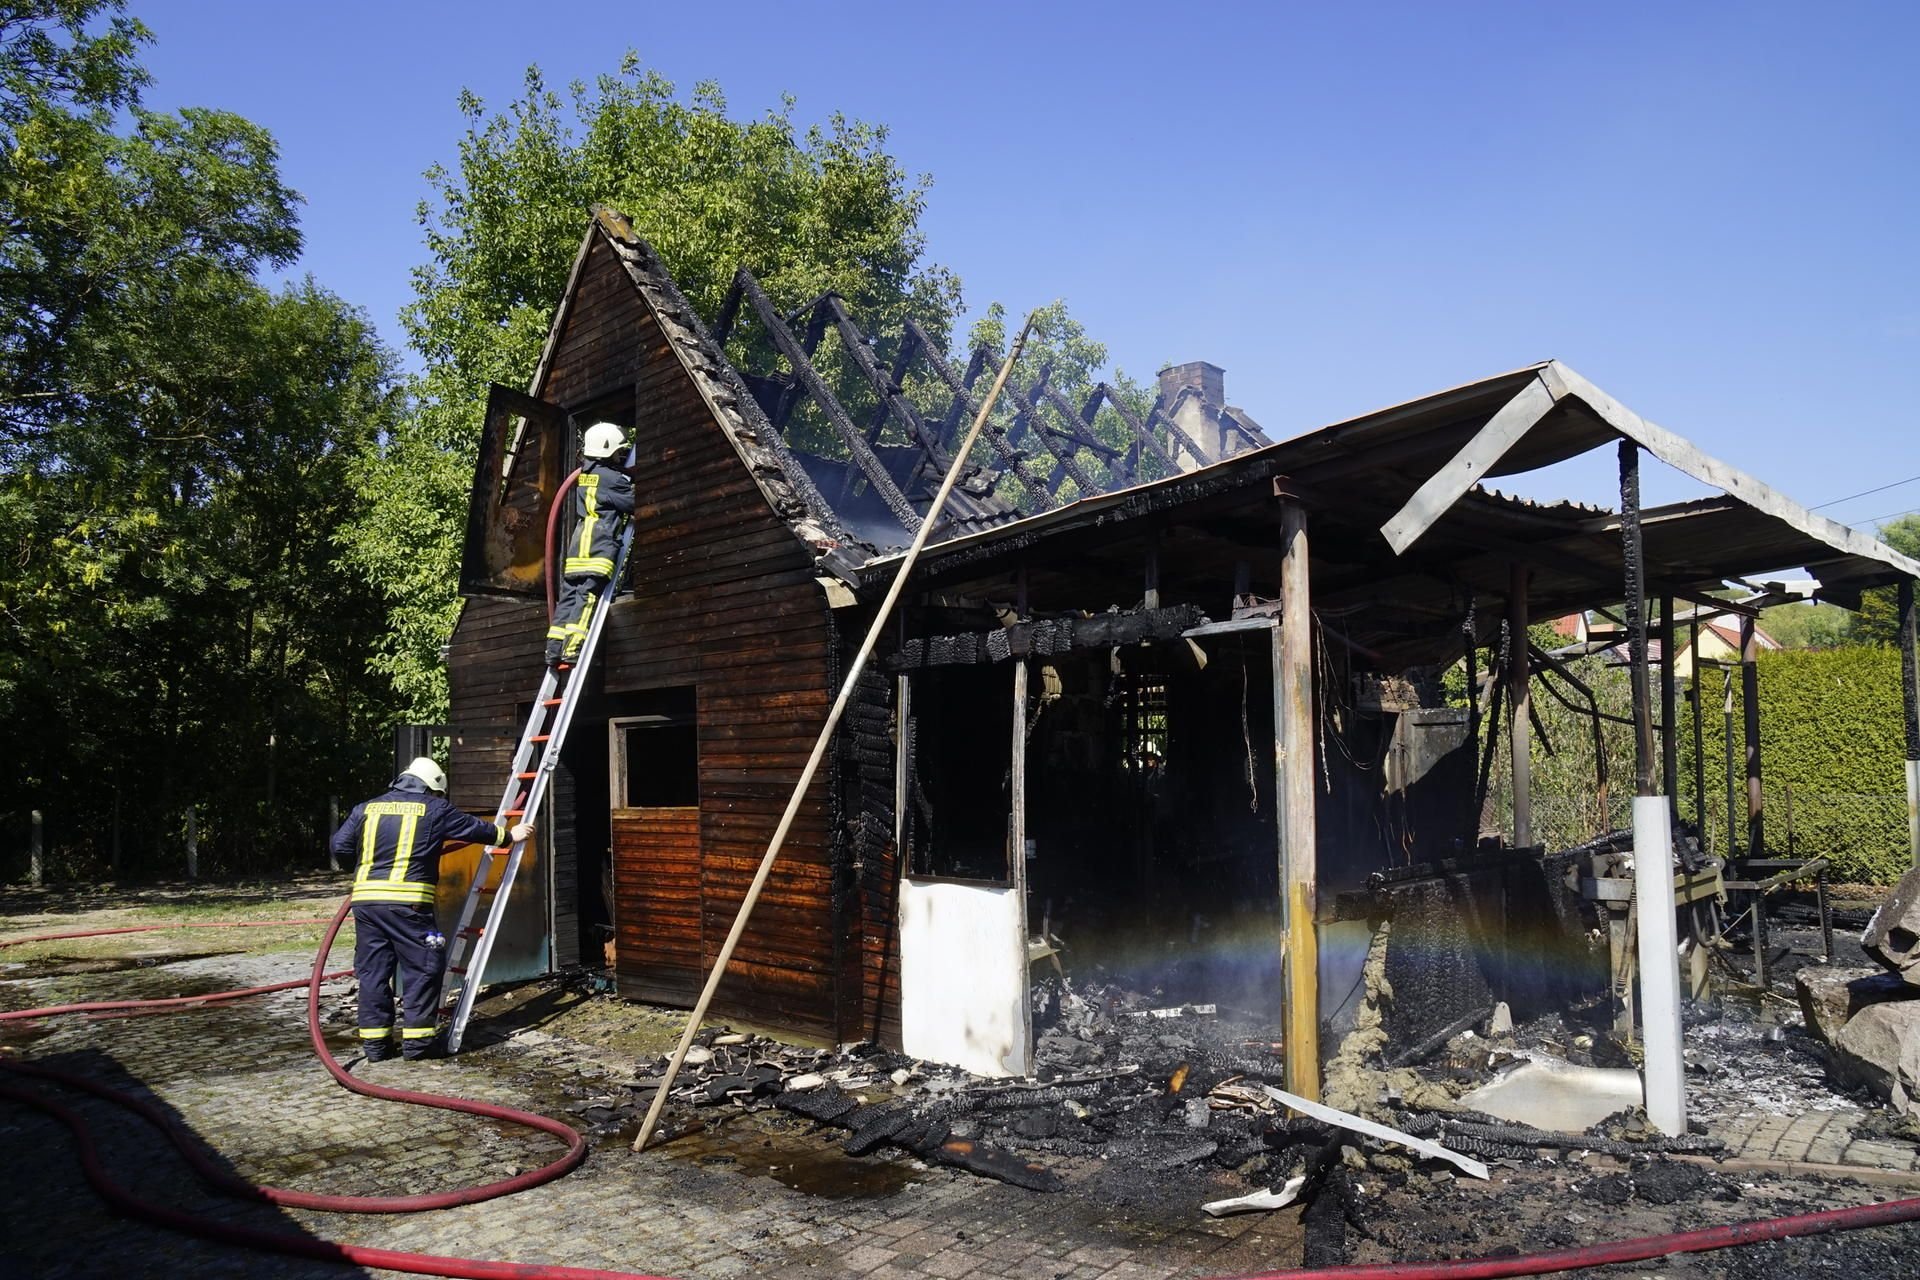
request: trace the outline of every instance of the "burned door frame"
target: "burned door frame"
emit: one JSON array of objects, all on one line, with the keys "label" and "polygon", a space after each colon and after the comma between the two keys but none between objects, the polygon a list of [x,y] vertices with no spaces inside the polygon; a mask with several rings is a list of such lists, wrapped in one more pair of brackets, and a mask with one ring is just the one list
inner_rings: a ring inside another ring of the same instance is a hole
[{"label": "burned door frame", "polygon": [[[904,673],[896,678],[896,768],[895,845],[903,860],[896,906],[901,952],[900,1018],[903,1050],[913,1055],[948,1061],[985,1076],[1032,1075],[1034,1046],[1030,989],[1030,930],[1027,899],[1026,844],[1026,744],[1028,659],[1013,660],[1011,682],[1010,796],[1005,828],[1006,867],[1004,880],[913,875],[906,851],[906,820],[914,762],[911,749],[912,677]],[[957,945],[969,926],[987,932],[985,951],[976,951],[963,971],[935,954],[942,945]],[[1004,1020],[1004,1037],[986,1048],[973,1044],[976,1011],[989,1028]],[[921,974],[964,974],[964,983],[919,986]],[[1000,965],[1012,969],[1010,984],[1000,967],[982,968],[997,952]],[[924,966],[914,953],[919,942],[929,949]],[[951,933],[933,928],[936,923],[955,926]],[[968,997],[983,997],[985,1005],[968,1004]],[[1003,936],[1010,922],[1014,936]],[[916,920],[924,908],[927,921]]]}]

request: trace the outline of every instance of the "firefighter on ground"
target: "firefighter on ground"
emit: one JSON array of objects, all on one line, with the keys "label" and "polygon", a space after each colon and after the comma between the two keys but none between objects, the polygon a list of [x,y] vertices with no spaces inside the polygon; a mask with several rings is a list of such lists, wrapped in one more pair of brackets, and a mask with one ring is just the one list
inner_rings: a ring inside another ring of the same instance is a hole
[{"label": "firefighter on ground", "polygon": [[[355,924],[354,966],[358,983],[358,1025],[362,1050],[368,1060],[437,1058],[445,1053],[436,1026],[445,959],[444,940],[437,927],[434,905],[442,843],[482,843],[500,847],[532,837],[534,826],[525,822],[508,829],[458,811],[444,797],[446,774],[430,757],[416,757],[385,794],[356,806],[332,838],[332,850],[338,857],[358,856],[351,897]],[[392,984],[397,969],[405,1005],[399,1044],[393,1042],[394,1000]]]},{"label": "firefighter on ground", "polygon": [[563,580],[547,635],[546,661],[549,666],[573,663],[586,639],[595,608],[613,574],[622,524],[635,510],[633,480],[611,460],[627,446],[623,429],[614,423],[601,422],[586,430],[582,451],[585,460],[571,498],[572,522],[562,569]]}]

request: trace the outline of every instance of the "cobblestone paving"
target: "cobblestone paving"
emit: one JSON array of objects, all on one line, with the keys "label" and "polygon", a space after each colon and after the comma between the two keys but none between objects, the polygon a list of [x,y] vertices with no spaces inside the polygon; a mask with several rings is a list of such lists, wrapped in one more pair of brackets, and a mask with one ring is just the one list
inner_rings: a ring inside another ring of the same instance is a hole
[{"label": "cobblestone paving", "polygon": [[[613,1140],[568,1178],[505,1201],[405,1216],[319,1214],[240,1203],[206,1190],[147,1125],[83,1094],[66,1099],[91,1121],[113,1171],[136,1194],[229,1221],[345,1242],[432,1253],[640,1271],[699,1280],[737,1276],[1008,1277],[1084,1280],[1228,1274],[1297,1261],[1301,1243],[1291,1214],[1197,1222],[1191,1205],[1167,1206],[1164,1215],[1115,1215],[1082,1197],[1035,1195],[952,1171],[844,1157],[833,1143],[787,1122],[742,1116],[720,1136],[693,1140],[678,1154],[635,1157]],[[61,1019],[50,1031],[0,1030],[0,1044],[32,1059],[145,1091],[175,1113],[222,1159],[248,1179],[302,1189],[364,1194],[412,1193],[484,1182],[546,1162],[557,1150],[551,1137],[484,1120],[350,1095],[314,1064],[305,1036],[302,992],[166,1015],[101,1020]],[[66,1129],[41,1113],[0,1100],[0,1276],[309,1276],[351,1275],[343,1265],[250,1254],[109,1215],[83,1180]],[[609,1085],[618,1075],[535,1035],[428,1064],[388,1063],[357,1067],[371,1080],[560,1112],[569,1084]],[[154,968],[0,983],[0,1006],[17,1007],[92,998],[188,994],[302,976],[299,955],[203,957]],[[335,1036],[336,1052],[348,1061],[348,1038]]]}]

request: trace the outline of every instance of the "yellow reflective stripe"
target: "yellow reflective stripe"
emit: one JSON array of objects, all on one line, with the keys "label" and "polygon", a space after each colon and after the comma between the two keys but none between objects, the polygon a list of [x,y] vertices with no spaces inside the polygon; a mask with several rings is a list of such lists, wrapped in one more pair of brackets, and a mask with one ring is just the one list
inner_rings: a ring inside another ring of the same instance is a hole
[{"label": "yellow reflective stripe", "polygon": [[358,1033],[361,1039],[388,1039],[392,1028],[360,1028]]},{"label": "yellow reflective stripe", "polygon": [[408,814],[402,818],[399,834],[396,843],[396,853],[392,870],[387,878],[391,882],[406,882],[406,871],[414,852],[414,844],[419,818],[419,814]]},{"label": "yellow reflective stripe", "polygon": [[356,872],[355,886],[369,879],[377,849],[378,817],[369,814],[363,809],[361,847],[361,855]]},{"label": "yellow reflective stripe", "polygon": [[511,844],[509,828],[496,823],[494,847],[507,847]]},{"label": "yellow reflective stripe", "polygon": [[594,557],[583,556],[567,558],[563,566],[563,572],[567,574],[575,574],[592,573],[608,577],[612,575],[614,567],[613,560],[607,557]]},{"label": "yellow reflective stripe", "polygon": [[436,891],[434,885],[422,882],[408,882],[393,884],[383,881],[372,881],[354,885],[351,895],[352,902],[366,902],[421,904],[430,904],[435,901]]},{"label": "yellow reflective stripe", "polygon": [[578,483],[583,497],[583,518],[577,546],[577,555],[584,558],[590,555],[593,534],[597,520],[597,494],[598,476],[582,475]]},{"label": "yellow reflective stripe", "polygon": [[402,1030],[403,1039],[409,1040],[424,1039],[430,1038],[437,1034],[437,1027],[417,1028],[409,1027]]},{"label": "yellow reflective stripe", "polygon": [[546,639],[565,639],[566,631],[566,624],[556,624],[550,626],[546,634]]}]

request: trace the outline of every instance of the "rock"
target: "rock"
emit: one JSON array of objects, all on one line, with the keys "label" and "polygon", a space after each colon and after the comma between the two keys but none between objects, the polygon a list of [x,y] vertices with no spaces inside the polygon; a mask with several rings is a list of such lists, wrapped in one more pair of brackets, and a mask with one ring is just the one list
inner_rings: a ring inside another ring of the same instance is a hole
[{"label": "rock", "polygon": [[1510,1008],[1505,1001],[1495,1003],[1486,1033],[1490,1036],[1510,1035],[1515,1028]]},{"label": "rock", "polygon": [[1902,1000],[1869,1005],[1849,1019],[1833,1042],[1835,1071],[1848,1083],[1862,1085],[1890,1101],[1901,1114],[1920,1113],[1920,1000]]},{"label": "rock", "polygon": [[1909,985],[1920,986],[1920,866],[1904,874],[1888,899],[1876,910],[1862,937],[1862,944],[1869,956],[1878,961]]},{"label": "rock", "polygon": [[1206,1129],[1211,1121],[1211,1111],[1207,1098],[1200,1095],[1186,1099],[1183,1109],[1183,1120],[1187,1127],[1194,1129]]},{"label": "rock", "polygon": [[1897,975],[1870,968],[1821,966],[1800,969],[1795,976],[1799,1000],[1807,1028],[1831,1044],[1849,1019],[1868,1006],[1892,1000],[1914,998],[1920,994]]}]

